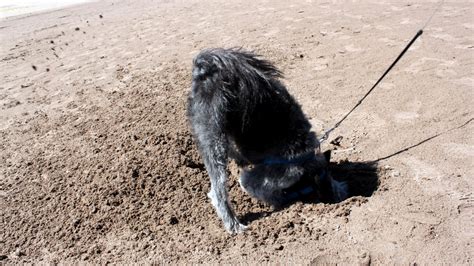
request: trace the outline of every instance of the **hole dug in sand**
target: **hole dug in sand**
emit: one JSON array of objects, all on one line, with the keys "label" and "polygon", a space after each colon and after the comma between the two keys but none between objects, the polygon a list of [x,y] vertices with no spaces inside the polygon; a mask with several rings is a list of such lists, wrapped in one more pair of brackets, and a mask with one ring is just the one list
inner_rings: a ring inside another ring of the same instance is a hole
[{"label": "hole dug in sand", "polygon": [[366,198],[371,196],[377,189],[379,185],[379,170],[376,163],[370,162],[359,162],[342,161],[338,162],[331,162],[329,167],[331,175],[335,180],[345,182],[348,187],[348,197],[341,202],[330,203],[317,200],[315,202],[299,201],[284,207],[276,210],[268,206],[263,203],[249,197],[249,195],[242,191],[237,181],[239,174],[239,170],[235,164],[231,164],[230,169],[232,173],[230,184],[230,192],[233,206],[242,214],[240,218],[243,223],[249,224],[257,220],[270,215],[273,213],[283,211],[286,209],[291,209],[293,204],[314,205],[320,205],[326,208],[328,213],[332,211],[339,206],[349,206],[352,204],[360,205],[360,203],[366,202]]}]

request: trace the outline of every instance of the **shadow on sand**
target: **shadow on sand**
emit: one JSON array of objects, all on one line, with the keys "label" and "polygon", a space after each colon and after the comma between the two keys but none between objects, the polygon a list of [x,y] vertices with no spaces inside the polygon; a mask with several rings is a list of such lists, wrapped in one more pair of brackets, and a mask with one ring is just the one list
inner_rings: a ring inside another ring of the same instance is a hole
[{"label": "shadow on sand", "polygon": [[370,197],[377,188],[379,184],[379,180],[377,164],[376,162],[359,162],[341,161],[343,162],[331,163],[329,167],[331,175],[335,180],[340,181],[346,182],[348,186],[348,191],[349,197],[358,196]]},{"label": "shadow on sand", "polygon": [[[377,162],[358,162],[343,161],[339,162],[331,162],[329,166],[329,172],[334,180],[346,182],[348,189],[348,198],[356,196],[370,197],[378,187],[379,183],[379,177],[378,173]],[[299,199],[287,205],[275,209],[271,211],[251,212],[244,214],[240,219],[243,223],[247,224],[267,216],[275,212],[278,212],[297,202],[301,202],[308,204],[320,203],[323,202],[318,198],[313,198],[311,199]],[[325,203],[338,203],[331,200],[332,201],[323,201]]]},{"label": "shadow on sand", "polygon": [[[436,138],[455,130],[463,128],[472,122],[474,118],[471,118],[459,126],[454,127],[442,132],[438,133],[409,146],[399,150],[389,155],[377,159],[373,161],[361,162],[352,162],[348,161],[334,162],[330,162],[329,171],[333,179],[345,182],[348,186],[348,198],[357,196],[370,197],[377,189],[379,185],[379,181],[378,162],[391,158],[421,145]],[[323,202],[326,203],[339,203],[332,200],[322,200],[318,198],[314,198],[310,200],[297,200],[290,204],[272,211],[268,211],[249,213],[243,216],[241,219],[245,224],[269,215],[274,212],[277,212],[298,201],[311,204]],[[318,190],[331,189],[327,187],[325,188],[320,188]],[[320,192],[314,194],[321,194],[321,190]]]}]

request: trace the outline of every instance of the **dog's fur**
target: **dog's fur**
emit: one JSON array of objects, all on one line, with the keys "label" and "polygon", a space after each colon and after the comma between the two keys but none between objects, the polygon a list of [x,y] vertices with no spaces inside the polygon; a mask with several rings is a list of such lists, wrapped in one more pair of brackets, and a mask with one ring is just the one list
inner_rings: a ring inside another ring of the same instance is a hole
[{"label": "dog's fur", "polygon": [[343,184],[341,188],[330,177],[323,182],[317,179],[320,170],[326,168],[329,159],[314,151],[320,146],[315,134],[311,130],[311,126],[298,104],[278,79],[283,75],[275,66],[253,53],[239,49],[208,49],[200,52],[193,61],[192,88],[188,100],[188,118],[201,155],[211,180],[210,199],[225,227],[231,233],[239,233],[247,227],[239,222],[228,200],[226,185],[228,175],[227,164],[229,158],[234,159],[243,170],[240,180],[241,187],[252,196],[276,206],[281,206],[290,202],[288,190],[302,180],[309,180],[316,185],[326,184],[324,189],[331,195],[335,195],[337,200],[343,199],[345,189]]}]

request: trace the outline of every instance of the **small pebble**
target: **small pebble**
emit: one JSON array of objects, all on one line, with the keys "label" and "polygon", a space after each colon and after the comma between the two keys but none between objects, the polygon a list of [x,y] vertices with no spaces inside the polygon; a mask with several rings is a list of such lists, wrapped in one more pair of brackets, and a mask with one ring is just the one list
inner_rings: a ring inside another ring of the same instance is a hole
[{"label": "small pebble", "polygon": [[18,248],[11,254],[11,257],[16,258],[20,257],[21,256],[26,255],[20,250],[22,249]]},{"label": "small pebble", "polygon": [[179,220],[175,217],[171,217],[169,221],[170,224],[173,225],[180,223],[179,222]]}]

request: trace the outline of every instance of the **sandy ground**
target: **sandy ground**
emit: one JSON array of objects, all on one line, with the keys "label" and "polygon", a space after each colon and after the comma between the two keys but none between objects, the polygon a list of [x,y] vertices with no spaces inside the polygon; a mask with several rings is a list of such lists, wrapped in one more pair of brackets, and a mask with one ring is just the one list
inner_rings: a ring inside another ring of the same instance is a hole
[{"label": "sandy ground", "polygon": [[[324,149],[334,149],[334,174],[347,180],[360,180],[362,189],[353,188],[354,196],[338,204],[296,204],[277,212],[241,192],[236,184],[238,170],[233,167],[230,187],[233,203],[240,217],[249,224],[249,230],[237,236],[227,235],[206,196],[209,181],[189,133],[185,117],[185,102],[190,83],[191,58],[202,48],[242,46],[257,51],[285,71],[285,84],[302,105],[317,132],[332,126],[369,88],[414,35],[436,6],[435,2],[372,1],[311,1],[292,3],[277,1],[101,1],[38,14],[13,17],[0,21],[1,48],[0,55],[0,263],[42,262],[145,263],[276,263],[317,264],[332,263],[355,264],[473,264],[473,194],[474,152],[473,123],[460,126],[473,117],[474,5],[472,1],[446,1],[423,34],[383,83],[331,137],[343,136],[339,146],[325,144]],[[458,128],[375,164],[369,162],[392,154],[453,128]]]}]

